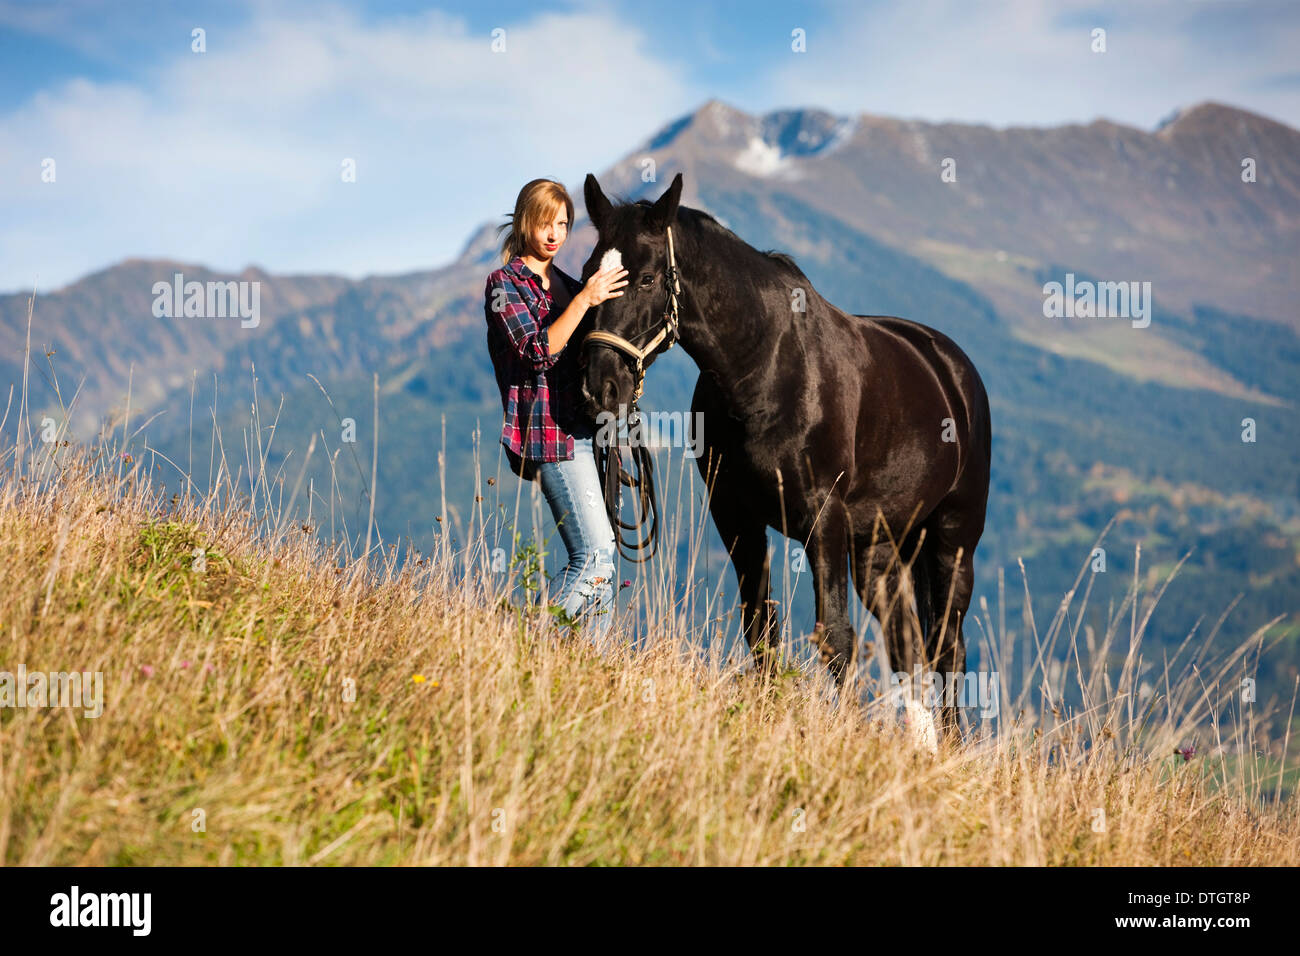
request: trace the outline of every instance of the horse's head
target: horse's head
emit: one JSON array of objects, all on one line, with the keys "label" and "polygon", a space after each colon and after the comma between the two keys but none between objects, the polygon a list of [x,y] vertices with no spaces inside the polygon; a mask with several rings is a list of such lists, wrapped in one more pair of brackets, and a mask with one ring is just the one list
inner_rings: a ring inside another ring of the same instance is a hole
[{"label": "horse's head", "polygon": [[[597,243],[581,274],[584,284],[599,268],[602,259],[608,250],[617,249],[628,275],[623,295],[611,298],[596,307],[592,330],[611,335],[611,340],[589,339],[583,344],[586,363],[583,391],[596,410],[618,414],[620,405],[631,406],[637,385],[636,356],[629,351],[648,348],[665,327],[664,317],[670,302],[668,227],[675,222],[682,186],[682,177],[679,172],[663,195],[652,204],[645,200],[614,207],[604,195],[594,175],[588,175],[584,184],[587,213],[598,234]],[[673,336],[668,335],[640,360],[646,369],[660,352],[671,346]]]}]

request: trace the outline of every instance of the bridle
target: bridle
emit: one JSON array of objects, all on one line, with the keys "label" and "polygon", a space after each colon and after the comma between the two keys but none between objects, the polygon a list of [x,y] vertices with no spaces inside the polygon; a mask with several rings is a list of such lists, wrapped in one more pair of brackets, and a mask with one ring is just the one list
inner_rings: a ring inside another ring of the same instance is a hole
[{"label": "bridle", "polygon": [[[639,564],[651,558],[657,549],[659,522],[658,506],[654,488],[652,459],[644,441],[630,448],[636,468],[636,478],[623,470],[621,453],[615,440],[613,453],[599,442],[594,442],[594,456],[603,489],[608,517],[616,532],[617,545],[623,558]],[[667,352],[678,340],[680,279],[675,259],[672,230],[670,225],[667,230],[668,257],[666,283],[669,293],[661,324],[652,338],[642,348],[620,335],[600,330],[589,332],[583,340],[584,350],[593,345],[611,348],[629,357],[634,363],[635,387],[627,420],[629,428],[640,421],[638,401],[643,391],[646,359],[655,354],[667,340]],[[629,524],[620,515],[621,486],[635,489],[638,496],[637,518]],[[625,537],[623,531],[639,533],[648,513],[651,518],[651,527],[643,539]],[[645,330],[635,337],[639,339],[652,330]]]},{"label": "bridle", "polygon": [[[640,349],[631,341],[613,333],[597,330],[588,333],[583,342],[584,349],[592,344],[608,346],[634,359],[635,386],[631,410],[636,411],[636,403],[643,391],[645,359],[654,354],[664,341],[668,340],[667,352],[676,343],[678,336],[680,277],[676,266],[672,230],[670,225],[667,230],[668,259],[667,274],[668,300],[662,318],[662,324],[655,335]],[[644,330],[637,338],[647,334],[651,330]]]}]

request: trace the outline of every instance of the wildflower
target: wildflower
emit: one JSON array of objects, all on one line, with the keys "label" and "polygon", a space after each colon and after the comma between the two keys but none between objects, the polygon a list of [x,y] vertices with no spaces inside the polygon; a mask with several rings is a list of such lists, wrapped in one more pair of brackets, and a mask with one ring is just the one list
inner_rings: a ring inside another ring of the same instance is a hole
[{"label": "wildflower", "polygon": [[1190,746],[1188,747],[1175,750],[1175,755],[1182,756],[1185,762],[1190,761],[1191,757],[1195,755],[1195,747]]},{"label": "wildflower", "polygon": [[412,679],[415,684],[424,683],[426,679],[423,675],[419,674],[415,674]]},{"label": "wildflower", "polygon": [[179,665],[181,669],[188,669],[191,663],[187,660],[182,660]]},{"label": "wildflower", "polygon": [[631,581],[625,578],[621,583],[620,590],[627,587],[631,586]]},{"label": "wildflower", "polygon": [[209,663],[209,664],[205,665],[205,670],[204,672],[208,674],[213,673],[214,669],[213,665]]},{"label": "wildflower", "polygon": [[142,674],[146,677],[151,677],[154,670],[152,666],[145,664],[147,665],[142,665],[140,669]]},{"label": "wildflower", "polygon": [[128,453],[122,453],[122,461],[129,464],[133,462],[133,457]]}]

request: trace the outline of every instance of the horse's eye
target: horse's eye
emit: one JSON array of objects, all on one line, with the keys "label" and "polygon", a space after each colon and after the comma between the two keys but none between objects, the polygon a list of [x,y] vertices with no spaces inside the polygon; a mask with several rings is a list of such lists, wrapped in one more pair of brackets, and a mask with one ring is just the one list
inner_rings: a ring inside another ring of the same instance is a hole
[{"label": "horse's eye", "polygon": [[654,284],[655,279],[654,275],[643,275],[640,279],[640,287],[647,288]]}]

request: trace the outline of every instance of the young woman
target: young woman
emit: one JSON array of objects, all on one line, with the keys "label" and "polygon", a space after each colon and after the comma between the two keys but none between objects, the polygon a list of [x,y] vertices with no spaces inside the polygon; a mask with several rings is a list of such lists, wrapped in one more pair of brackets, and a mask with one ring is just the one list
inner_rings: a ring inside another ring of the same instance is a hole
[{"label": "young woman", "polygon": [[566,242],[574,205],[562,184],[537,178],[521,189],[510,221],[499,227],[506,232],[501,254],[504,266],[488,275],[485,292],[488,345],[502,399],[504,416],[501,440],[514,473],[527,481],[538,479],[568,553],[568,562],[550,585],[550,604],[593,626],[596,636],[606,633],[614,606],[615,538],[605,508],[592,448],[596,423],[584,410],[581,395],[581,343],[590,325],[583,320],[589,309],[624,292],[626,269],[597,272],[584,286],[554,265],[552,260]]}]

